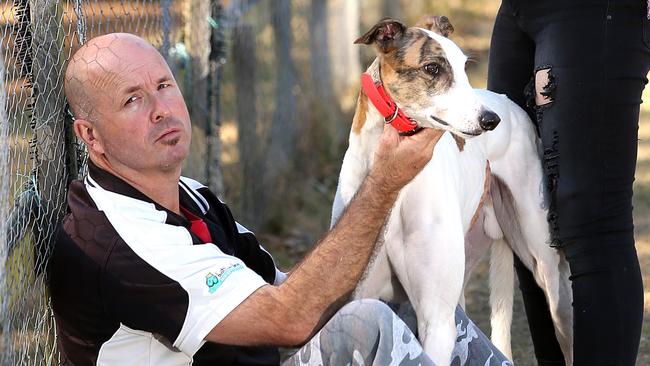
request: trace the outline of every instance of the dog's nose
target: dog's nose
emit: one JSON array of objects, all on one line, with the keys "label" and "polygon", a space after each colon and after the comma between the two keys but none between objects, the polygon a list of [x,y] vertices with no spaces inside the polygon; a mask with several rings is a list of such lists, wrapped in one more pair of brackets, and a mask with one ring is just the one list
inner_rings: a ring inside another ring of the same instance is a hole
[{"label": "dog's nose", "polygon": [[479,124],[482,129],[488,131],[494,130],[501,121],[499,116],[495,113],[491,111],[483,111],[479,117]]}]

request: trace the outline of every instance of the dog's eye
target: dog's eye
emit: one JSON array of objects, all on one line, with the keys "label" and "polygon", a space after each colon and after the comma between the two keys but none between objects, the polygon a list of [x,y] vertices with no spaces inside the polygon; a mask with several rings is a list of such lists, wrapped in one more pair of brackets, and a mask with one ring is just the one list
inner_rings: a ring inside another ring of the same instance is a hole
[{"label": "dog's eye", "polygon": [[424,66],[423,69],[427,74],[434,76],[438,75],[439,71],[439,65],[435,63],[431,63]]}]

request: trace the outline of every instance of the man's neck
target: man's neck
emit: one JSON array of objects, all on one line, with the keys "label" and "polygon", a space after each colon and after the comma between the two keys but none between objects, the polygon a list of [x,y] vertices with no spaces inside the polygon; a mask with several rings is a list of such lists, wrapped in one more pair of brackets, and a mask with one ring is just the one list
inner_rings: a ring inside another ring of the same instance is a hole
[{"label": "man's neck", "polygon": [[110,163],[103,157],[98,159],[92,159],[96,166],[104,170],[121,179],[147,196],[160,205],[175,213],[180,215],[179,191],[178,184],[180,177],[180,166],[176,169],[164,170],[140,171],[121,166],[118,167]]}]

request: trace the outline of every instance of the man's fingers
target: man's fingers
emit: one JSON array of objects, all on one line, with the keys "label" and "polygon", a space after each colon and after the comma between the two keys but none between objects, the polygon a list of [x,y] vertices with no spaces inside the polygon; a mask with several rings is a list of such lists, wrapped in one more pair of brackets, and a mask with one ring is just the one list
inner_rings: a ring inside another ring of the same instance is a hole
[{"label": "man's fingers", "polygon": [[410,138],[421,143],[425,143],[427,147],[435,146],[435,145],[445,132],[446,131],[442,130],[431,128],[424,128],[412,136]]},{"label": "man's fingers", "polygon": [[432,130],[431,132],[430,143],[435,146],[444,134],[445,131],[444,130],[434,129],[430,129]]},{"label": "man's fingers", "polygon": [[405,148],[419,150],[423,148],[428,149],[432,149],[444,133],[444,131],[442,130],[430,128],[425,128],[410,136],[400,136],[398,131],[390,125],[386,124],[381,135],[382,145],[392,149],[396,148],[403,143],[405,143]]},{"label": "man's fingers", "polygon": [[445,131],[443,130],[438,129],[434,128],[426,128],[419,132],[422,133],[426,135],[426,138],[431,139],[438,139],[443,135]]},{"label": "man's fingers", "polygon": [[389,144],[387,145],[393,146],[399,142],[399,134],[397,130],[389,124],[385,124],[384,127],[381,138],[382,139],[384,144]]},{"label": "man's fingers", "polygon": [[391,137],[397,136],[399,135],[398,131],[390,124],[384,124],[384,126],[383,133],[387,136],[393,136]]},{"label": "man's fingers", "polygon": [[375,177],[379,177],[387,184],[394,187],[396,189],[400,189],[414,177],[426,164],[431,159],[434,147],[444,132],[443,131],[426,128],[410,136],[400,136],[397,130],[391,126],[386,125],[383,130],[378,148],[375,153],[375,164],[373,168]]}]

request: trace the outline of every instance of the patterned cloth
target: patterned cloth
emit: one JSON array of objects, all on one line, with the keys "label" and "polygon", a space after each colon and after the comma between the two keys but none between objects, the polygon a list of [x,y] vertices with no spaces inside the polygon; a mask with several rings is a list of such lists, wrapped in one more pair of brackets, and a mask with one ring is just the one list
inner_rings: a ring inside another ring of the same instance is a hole
[{"label": "patterned cloth", "polygon": [[[337,366],[341,365],[360,366],[370,365],[379,366],[404,366],[417,365],[426,366],[435,365],[423,349],[411,330],[389,306],[378,300],[363,299],[352,302],[344,307],[304,346],[284,362],[282,366]],[[451,366],[513,366],[466,315],[459,306],[456,310],[456,320],[458,334],[452,356]],[[406,311],[401,307],[399,313],[408,315],[414,320],[412,309]]]}]

